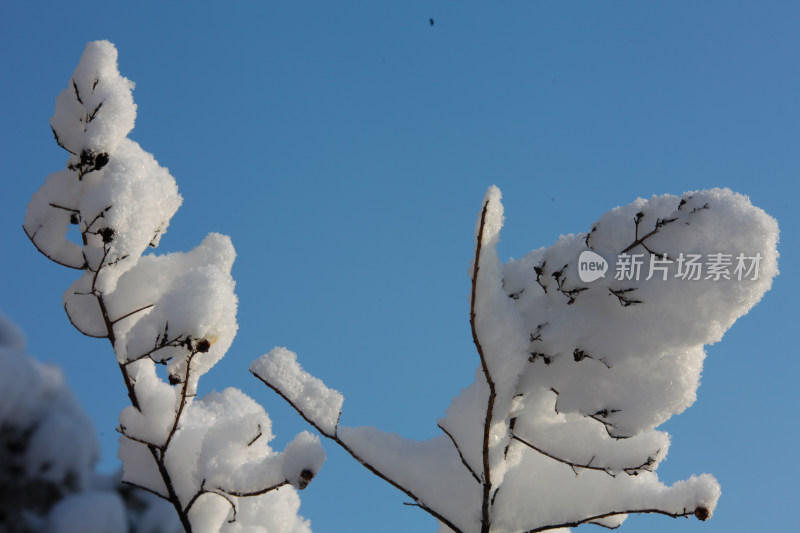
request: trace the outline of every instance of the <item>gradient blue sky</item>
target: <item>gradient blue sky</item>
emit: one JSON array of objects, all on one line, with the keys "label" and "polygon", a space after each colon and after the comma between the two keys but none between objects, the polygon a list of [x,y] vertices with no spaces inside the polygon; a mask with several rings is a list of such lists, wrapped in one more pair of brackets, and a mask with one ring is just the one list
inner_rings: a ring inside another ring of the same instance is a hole
[{"label": "gradient blue sky", "polygon": [[[781,531],[795,528],[800,468],[794,457],[800,438],[797,409],[798,201],[800,170],[800,5],[787,2],[417,2],[6,2],[0,5],[0,148],[3,164],[0,308],[27,332],[31,353],[60,365],[96,424],[103,447],[102,469],[116,468],[117,415],[127,400],[108,344],[79,336],[67,323],[59,299],[76,275],[40,257],[21,230],[26,203],[48,174],[64,167],[67,155],[54,143],[48,125],[57,93],[66,85],[87,40],[109,39],[119,47],[121,74],[136,82],[137,124],[131,136],[173,173],[185,200],[161,244],[160,251],[189,250],[211,231],[230,234],[239,254],[233,272],[240,301],[238,337],[227,357],[200,382],[202,392],[236,385],[262,403],[272,415],[279,448],[306,425],[246,371],[251,361],[277,344],[297,351],[305,367],[345,394],[343,424],[373,425],[419,439],[437,436],[436,420],[459,390],[471,382],[478,362],[469,332],[467,270],[472,252],[474,223],[486,188],[495,183],[504,193],[506,224],[500,249],[504,260],[553,243],[559,234],[586,231],[603,212],[641,196],[725,186],[747,195],[781,223],[781,274],[762,302],[709,351],[697,404],[665,425],[674,442],[659,477],[670,483],[694,473],[712,472],[724,489],[715,517],[707,523],[656,517],[630,518],[622,531],[719,532]],[[329,461],[303,496],[302,511],[317,532],[435,531],[435,523],[424,512],[401,505],[406,498],[327,443]]]}]

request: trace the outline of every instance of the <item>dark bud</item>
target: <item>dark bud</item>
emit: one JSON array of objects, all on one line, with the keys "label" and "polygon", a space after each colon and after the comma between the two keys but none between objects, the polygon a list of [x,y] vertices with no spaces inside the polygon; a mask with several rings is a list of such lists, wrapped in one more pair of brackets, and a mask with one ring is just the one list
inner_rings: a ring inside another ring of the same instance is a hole
[{"label": "dark bud", "polygon": [[78,214],[76,213],[72,213],[70,216],[70,224],[75,225],[79,224],[80,220],[80,218]]},{"label": "dark bud", "polygon": [[112,242],[115,231],[111,228],[107,227],[102,229],[99,233],[101,237],[104,244],[108,244]]},{"label": "dark bud", "polygon": [[637,213],[636,214],[634,219],[637,223],[644,217],[644,213],[643,212],[639,212]]},{"label": "dark bud", "polygon": [[529,362],[534,362],[538,358],[542,358],[545,365],[549,365],[552,361],[551,357],[544,353],[538,352],[530,352]]},{"label": "dark bud", "polygon": [[710,517],[710,513],[708,509],[704,507],[699,507],[695,509],[694,514],[697,519],[701,521],[705,521]]},{"label": "dark bud", "polygon": [[168,378],[170,385],[176,385],[180,383],[180,379],[177,375],[169,374]]},{"label": "dark bud", "polygon": [[305,469],[300,473],[297,489],[302,490],[308,486],[308,485],[314,477],[314,473],[311,470]]},{"label": "dark bud", "polygon": [[580,349],[575,349],[573,353],[574,361],[579,362],[586,358],[586,355],[584,351]]},{"label": "dark bud", "polygon": [[209,351],[211,346],[211,342],[210,341],[206,339],[201,339],[203,340],[198,341],[196,345],[195,346],[195,350],[200,353],[205,353]]},{"label": "dark bud", "polygon": [[96,155],[94,162],[94,170],[98,170],[102,168],[107,165],[109,161],[109,157],[107,153],[104,152]]}]

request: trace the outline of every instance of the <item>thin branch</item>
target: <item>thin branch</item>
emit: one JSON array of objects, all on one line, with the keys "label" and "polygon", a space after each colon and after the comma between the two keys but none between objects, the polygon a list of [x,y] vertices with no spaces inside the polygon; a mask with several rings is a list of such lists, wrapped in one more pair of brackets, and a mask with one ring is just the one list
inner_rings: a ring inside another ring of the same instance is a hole
[{"label": "thin branch", "polygon": [[137,356],[132,359],[130,359],[124,364],[126,365],[151,356],[155,352],[164,348],[171,347],[177,347],[181,346],[185,343],[185,339],[182,339],[180,334],[174,338],[169,340],[165,340],[162,345],[158,345],[152,349]]},{"label": "thin branch", "polygon": [[51,202],[51,203],[48,204],[49,206],[54,208],[63,210],[68,211],[72,213],[77,213],[81,212],[78,209],[62,206]]},{"label": "thin branch", "polygon": [[657,219],[654,229],[642,237],[639,237],[639,226],[641,221],[645,216],[643,212],[639,212],[634,216],[635,228],[635,238],[633,242],[620,252],[620,254],[624,254],[636,247],[640,245],[649,253],[660,257],[664,257],[664,253],[655,252],[648,247],[645,243],[646,240],[656,234],[664,226],[677,220],[679,218],[665,219]]},{"label": "thin branch", "polygon": [[617,297],[620,303],[624,307],[628,307],[632,305],[643,303],[643,301],[630,298],[631,297],[626,296],[627,293],[637,290],[637,288],[633,288],[621,289],[616,290],[609,288],[609,295],[613,295]]},{"label": "thin branch", "polygon": [[80,333],[85,336],[92,338],[96,338],[101,339],[108,338],[108,335],[101,335],[91,334],[83,330],[75,323],[70,314],[67,306],[66,301],[63,306],[66,314],[71,325]]},{"label": "thin branch", "polygon": [[277,489],[291,483],[287,479],[277,484],[261,489],[255,491],[245,492],[241,492],[220,488],[218,487],[216,490],[232,496],[239,497],[246,497],[257,496],[262,495]]},{"label": "thin branch", "polygon": [[58,145],[60,147],[71,154],[75,156],[79,155],[70,150],[62,143],[60,138],[53,126],[51,124],[51,130],[54,136],[54,138]]},{"label": "thin branch", "polygon": [[258,433],[252,440],[248,442],[247,447],[249,447],[253,445],[258,439],[262,437],[263,434],[261,424],[258,424]]},{"label": "thin branch", "polygon": [[93,112],[89,115],[87,115],[86,121],[87,123],[92,121],[95,119],[98,112],[102,107],[104,103],[105,102],[100,102],[96,107]]},{"label": "thin branch", "polygon": [[224,493],[216,491],[217,490],[208,491],[208,493],[214,494],[223,498],[231,505],[233,512],[233,518],[230,520],[228,520],[228,523],[232,523],[236,521],[237,517],[237,509],[235,503],[231,500],[229,496]]},{"label": "thin branch", "polygon": [[187,394],[188,390],[191,364],[193,358],[198,352],[193,349],[186,361],[186,369],[184,379],[181,390],[179,407],[176,413],[175,419],[169,434],[162,448],[165,451],[177,431],[182,413],[187,403]]},{"label": "thin branch", "polygon": [[565,265],[559,270],[552,273],[552,277],[556,280],[557,285],[556,290],[568,298],[567,304],[572,305],[576,300],[576,296],[589,288],[587,287],[577,287],[573,289],[564,289],[564,284],[566,280],[566,276],[563,275],[563,271],[570,265]]},{"label": "thin branch", "polygon": [[546,259],[539,265],[533,267],[536,274],[536,281],[541,287],[546,294],[547,292],[547,286],[542,283],[541,279],[544,274],[544,269],[546,265]]},{"label": "thin branch", "polygon": [[481,481],[479,477],[468,463],[463,455],[459,446],[452,434],[445,429],[441,424],[437,424],[440,429],[447,435],[453,444],[463,464],[473,477],[480,485]]},{"label": "thin branch", "polygon": [[512,434],[511,438],[518,441],[541,454],[549,458],[567,465],[571,467],[577,477],[579,473],[576,468],[588,469],[592,470],[601,471],[612,477],[616,477],[616,475],[611,472],[609,467],[592,466],[591,463],[594,458],[585,464],[576,463],[551,454],[514,434]]},{"label": "thin branch", "polygon": [[111,321],[112,324],[116,324],[116,323],[137,313],[151,308],[155,305],[154,304],[150,304],[130,312],[118,318]]},{"label": "thin branch", "polygon": [[127,429],[125,426],[119,425],[116,429],[117,433],[118,432],[126,438],[130,440],[147,446],[151,446],[155,445],[154,443],[132,436],[127,433]]},{"label": "thin branch", "polygon": [[612,423],[605,420],[609,415],[619,411],[620,410],[612,410],[604,409],[592,414],[583,415],[603,424],[609,436],[617,440],[622,440],[630,438],[632,436],[624,436],[616,435],[611,432],[611,428],[616,428],[617,426]]},{"label": "thin branch", "polygon": [[84,104],[80,96],[80,94],[76,83],[74,79],[72,79],[72,82],[75,95],[77,100],[80,104],[84,105]]},{"label": "thin branch", "polygon": [[145,491],[165,500],[169,500],[168,496],[163,495],[158,492],[154,490],[139,484],[125,480],[121,480],[122,483]]},{"label": "thin branch", "polygon": [[208,492],[205,488],[205,479],[202,480],[200,490],[194,494],[187,505],[184,510],[187,514],[190,510],[199,497]]},{"label": "thin branch", "polygon": [[[185,533],[192,533],[193,529],[188,517],[188,513],[183,507],[175,489],[164,459],[166,446],[162,449],[152,444],[147,445],[168,493],[168,500],[174,507]],[[108,334],[108,338],[114,351],[116,352],[114,326],[109,316],[106,304],[102,294],[96,292],[95,287],[97,275],[102,268],[108,249],[106,248],[103,258],[97,271],[92,285]],[[128,372],[127,365],[119,364],[128,393],[129,398],[133,407],[140,411],[141,409],[132,380]]]},{"label": "thin branch", "polygon": [[552,529],[571,527],[576,527],[582,524],[590,523],[605,518],[626,514],[659,514],[675,518],[684,517],[688,517],[694,514],[699,520],[704,521],[709,517],[709,510],[703,507],[699,507],[691,511],[684,510],[679,513],[674,513],[658,509],[635,509],[623,511],[613,511],[588,517],[577,521],[549,525],[529,530],[524,533],[536,533]]},{"label": "thin branch", "polygon": [[488,363],[478,336],[476,321],[477,282],[480,265],[480,257],[482,249],[482,243],[485,221],[489,200],[484,203],[477,235],[477,239],[472,278],[472,291],[470,305],[470,322],[473,340],[480,358],[483,373],[489,387],[489,395],[484,425],[482,450],[483,466],[483,491],[481,515],[481,533],[489,533],[490,519],[489,515],[492,483],[491,478],[491,467],[489,459],[490,432],[491,428],[496,391],[494,382],[489,371]]},{"label": "thin branch", "polygon": [[33,233],[34,234],[29,234],[27,229],[23,226],[23,230],[31,242],[40,253],[53,262],[59,265],[69,268],[77,270],[83,270],[87,267],[86,263],[80,265],[69,264],[59,260],[51,256],[41,248],[35,240],[35,237],[38,231]]}]

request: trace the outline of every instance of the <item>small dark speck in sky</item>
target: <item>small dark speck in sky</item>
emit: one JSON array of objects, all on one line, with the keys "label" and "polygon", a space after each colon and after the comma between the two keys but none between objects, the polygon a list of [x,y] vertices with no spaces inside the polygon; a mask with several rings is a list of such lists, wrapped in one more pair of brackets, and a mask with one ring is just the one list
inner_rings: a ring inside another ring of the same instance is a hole
[{"label": "small dark speck in sky", "polygon": [[429,18],[429,24],[430,26],[434,26],[435,22],[433,18]]}]

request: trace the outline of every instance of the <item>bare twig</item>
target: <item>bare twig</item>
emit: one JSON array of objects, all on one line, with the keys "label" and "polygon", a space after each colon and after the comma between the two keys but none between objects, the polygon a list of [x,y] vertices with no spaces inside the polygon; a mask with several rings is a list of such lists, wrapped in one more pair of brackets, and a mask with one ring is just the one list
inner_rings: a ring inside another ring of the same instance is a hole
[{"label": "bare twig", "polygon": [[150,493],[156,496],[165,500],[170,499],[166,496],[165,496],[154,490],[139,484],[125,480],[120,481],[126,485],[128,485],[142,490]]},{"label": "bare twig", "polygon": [[438,426],[449,438],[453,444],[460,458],[462,463],[467,469],[475,480],[476,480],[480,485],[481,481],[479,477],[467,462],[463,455],[459,446],[457,442],[451,433],[446,430],[440,423]]},{"label": "bare twig", "polygon": [[274,485],[253,491],[245,492],[240,492],[226,489],[218,488],[216,490],[232,496],[239,497],[248,497],[262,495],[277,489],[291,483],[287,480],[281,482]]},{"label": "bare twig", "polygon": [[630,298],[627,294],[638,289],[634,287],[633,288],[621,289],[616,290],[609,288],[609,295],[613,295],[617,297],[620,303],[624,307],[628,307],[632,305],[643,303],[643,301]]},{"label": "bare twig", "polygon": [[582,524],[591,523],[605,518],[627,514],[659,514],[675,518],[693,515],[702,521],[706,520],[710,514],[707,508],[699,507],[693,510],[684,510],[679,513],[674,513],[667,511],[652,508],[640,509],[634,509],[622,511],[613,511],[588,517],[579,520],[557,524],[553,524],[528,530],[526,533],[537,533],[551,529],[571,527],[576,527]]},{"label": "bare twig", "polygon": [[480,265],[480,257],[482,249],[482,241],[489,200],[484,203],[477,235],[477,239],[472,278],[472,291],[470,303],[470,322],[473,340],[480,358],[482,371],[489,387],[489,395],[484,423],[482,452],[483,462],[483,490],[481,520],[481,533],[488,533],[490,526],[490,504],[492,484],[491,475],[491,467],[489,457],[490,435],[496,392],[495,385],[488,367],[488,362],[483,350],[477,331],[476,318],[477,284]]},{"label": "bare twig", "polygon": [[38,244],[35,240],[36,235],[38,232],[38,230],[32,234],[28,233],[28,231],[23,225],[23,230],[31,242],[40,253],[53,262],[59,265],[69,268],[77,270],[84,270],[88,266],[84,263],[80,265],[71,264],[65,263],[53,257],[43,250]]},{"label": "bare twig", "polygon": [[648,252],[659,257],[663,257],[664,253],[655,252],[648,247],[645,242],[646,240],[656,234],[664,226],[677,220],[677,218],[665,219],[657,219],[654,229],[642,237],[639,237],[640,222],[645,216],[643,212],[639,212],[634,216],[635,230],[635,236],[634,241],[619,253],[624,254],[636,247],[640,245]]},{"label": "bare twig", "polygon": [[[550,453],[513,433],[511,438],[518,441],[539,453],[549,458],[567,465],[571,467],[576,476],[580,474],[577,469],[585,469],[601,471],[612,477],[617,477],[613,472],[615,469],[607,466],[596,466],[592,464],[595,458],[594,455],[587,463],[580,463],[563,458]],[[648,459],[640,465],[635,467],[625,467],[616,470],[625,472],[629,475],[637,475],[641,471],[650,471],[647,467],[651,466],[656,460],[652,457],[648,457]]]},{"label": "bare twig", "polygon": [[153,303],[148,305],[144,306],[125,314],[120,317],[116,319],[112,320],[112,324],[115,324],[120,321],[142,311],[149,309],[153,307]]}]

